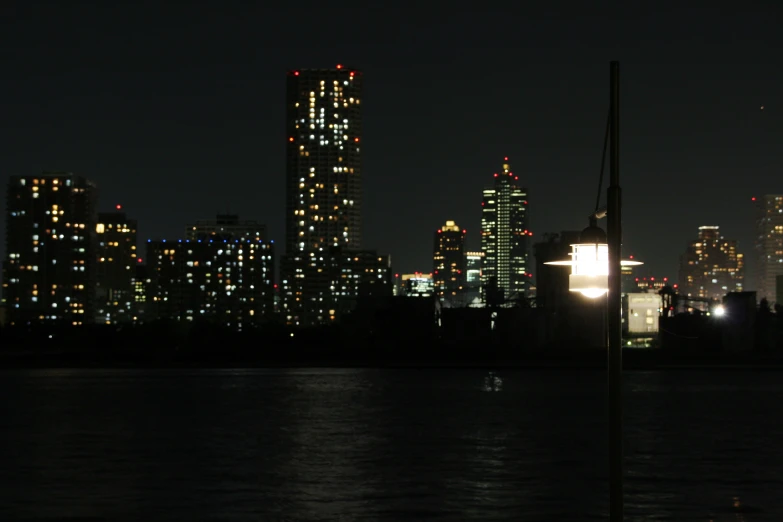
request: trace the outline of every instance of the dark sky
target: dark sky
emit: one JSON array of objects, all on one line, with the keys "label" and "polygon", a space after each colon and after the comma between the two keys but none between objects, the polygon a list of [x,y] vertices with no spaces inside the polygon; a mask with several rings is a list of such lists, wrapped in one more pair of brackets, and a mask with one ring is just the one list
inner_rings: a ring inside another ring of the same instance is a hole
[{"label": "dark sky", "polygon": [[471,247],[478,248],[481,192],[506,155],[530,191],[531,228],[539,239],[544,232],[583,228],[594,206],[608,101],[609,60],[622,61],[622,175],[626,251],[647,262],[646,273],[676,278],[678,257],[699,225],[720,225],[726,237],[739,239],[741,251],[753,257],[752,195],[783,191],[783,44],[783,5],[780,1],[734,3],[735,8],[684,9],[659,2],[646,3],[542,2],[547,7],[525,8],[462,10],[436,2],[431,9],[261,9],[262,3],[216,2],[201,6],[150,4],[78,3],[62,1],[54,3],[6,2],[0,9],[1,176],[62,169],[86,176],[100,184],[102,209],[121,203],[140,223],[140,238],[180,236],[185,223],[227,210],[268,223],[271,238],[284,243],[285,70],[348,64],[365,71],[364,136],[365,245],[392,254],[395,272],[430,271],[433,232],[448,218],[467,228]]}]

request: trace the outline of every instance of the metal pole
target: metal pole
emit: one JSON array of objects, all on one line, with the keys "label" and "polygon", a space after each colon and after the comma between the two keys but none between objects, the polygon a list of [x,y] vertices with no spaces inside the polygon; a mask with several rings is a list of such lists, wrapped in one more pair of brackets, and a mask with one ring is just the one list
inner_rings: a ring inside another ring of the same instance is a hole
[{"label": "metal pole", "polygon": [[621,217],[621,191],[619,181],[619,61],[612,61],[610,67],[611,90],[610,99],[611,110],[610,151],[610,183],[607,196],[607,232],[609,263],[608,292],[608,379],[609,441],[610,509],[610,522],[622,522],[624,517],[623,500],[622,387],[621,290],[621,246],[622,240]]}]

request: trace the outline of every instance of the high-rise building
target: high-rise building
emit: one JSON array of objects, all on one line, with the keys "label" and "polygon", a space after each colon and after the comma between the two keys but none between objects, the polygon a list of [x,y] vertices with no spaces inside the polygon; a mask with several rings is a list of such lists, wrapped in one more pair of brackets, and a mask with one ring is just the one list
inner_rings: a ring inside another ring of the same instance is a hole
[{"label": "high-rise building", "polygon": [[125,213],[121,211],[121,206],[117,205],[117,212],[99,213],[95,229],[96,233],[96,275],[95,279],[96,305],[96,322],[104,324],[121,324],[134,322],[135,308],[134,282],[138,260],[137,253],[137,220],[128,219]]},{"label": "high-rise building", "polygon": [[466,267],[465,248],[465,242],[466,230],[461,229],[454,221],[448,220],[434,235],[433,262],[433,282],[436,295],[448,306],[458,306],[464,299],[464,287]]},{"label": "high-rise building", "polygon": [[[362,242],[362,176],[361,163],[362,129],[362,76],[359,71],[339,65],[333,69],[296,70],[288,72],[286,109],[287,127],[286,217],[286,254],[281,264],[282,310],[286,324],[308,326],[328,321],[335,307],[333,299],[337,290],[330,275],[335,266],[332,260],[334,248],[341,252],[339,259],[365,256],[347,256],[348,251],[361,252]],[[349,300],[355,296],[342,296]]]},{"label": "high-rise building", "polygon": [[743,254],[737,252],[737,240],[728,240],[721,236],[718,226],[700,226],[697,239],[689,243],[685,253],[681,258],[679,277],[679,294],[688,297],[705,298],[717,301],[721,301],[726,294],[732,292],[741,292],[743,288],[744,264]]},{"label": "high-rise building", "polygon": [[266,226],[260,222],[245,220],[240,220],[238,215],[228,214],[218,214],[214,220],[198,220],[195,224],[187,225],[185,233],[186,239],[194,240],[225,239],[253,239],[266,240]]},{"label": "high-rise building", "polygon": [[504,157],[501,172],[494,174],[494,185],[483,190],[481,246],[484,256],[482,268],[482,289],[485,301],[491,300],[490,295],[498,296],[503,301],[509,301],[525,297],[530,278],[528,258],[528,238],[533,235],[528,229],[527,204],[527,190],[517,183],[520,178],[512,173],[508,157]]},{"label": "high-rise building", "polygon": [[148,289],[145,298],[147,306],[147,319],[161,319],[179,321],[204,321],[240,330],[245,327],[256,326],[272,319],[274,308],[274,266],[273,243],[254,239],[206,240],[148,241],[146,254],[148,267]]},{"label": "high-rise building", "polygon": [[756,225],[757,280],[757,297],[765,298],[772,304],[777,301],[776,284],[776,277],[783,274],[783,195],[767,195],[757,198],[752,198],[757,210]]},{"label": "high-rise building", "polygon": [[6,233],[7,251],[3,269],[3,284],[9,324],[48,323],[63,325],[81,325],[94,320],[94,282],[96,203],[97,192],[94,184],[85,178],[62,172],[46,172],[38,176],[12,176],[8,183]]},{"label": "high-rise building", "polygon": [[356,70],[338,65],[335,69],[296,70],[288,73],[287,90],[287,108],[286,237],[286,253],[291,254],[299,252],[318,252],[327,247],[336,246],[351,249],[361,249],[361,194],[362,74]]}]

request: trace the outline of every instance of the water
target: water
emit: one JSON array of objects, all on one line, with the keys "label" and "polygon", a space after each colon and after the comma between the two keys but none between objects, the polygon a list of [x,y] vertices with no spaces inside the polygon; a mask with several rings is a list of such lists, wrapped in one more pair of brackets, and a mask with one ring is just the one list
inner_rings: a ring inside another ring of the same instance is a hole
[{"label": "water", "polygon": [[[608,512],[603,372],[566,370],[488,372],[468,370],[358,370],[35,370],[0,372],[0,520],[247,520],[486,521],[605,520]],[[628,372],[626,379],[627,520],[777,521],[783,512],[783,425],[779,418],[783,387],[779,372],[734,371]]]}]

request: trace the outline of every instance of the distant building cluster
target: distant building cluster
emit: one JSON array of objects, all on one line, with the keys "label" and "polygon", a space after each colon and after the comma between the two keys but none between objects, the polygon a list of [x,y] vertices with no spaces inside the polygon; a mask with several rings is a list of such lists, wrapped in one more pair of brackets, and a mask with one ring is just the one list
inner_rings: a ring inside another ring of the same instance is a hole
[{"label": "distant building cluster", "polygon": [[[296,328],[330,324],[356,311],[364,298],[418,297],[431,299],[437,308],[492,308],[479,313],[494,318],[502,308],[544,308],[552,312],[536,326],[543,332],[572,330],[580,319],[567,319],[563,310],[587,306],[568,290],[568,273],[543,263],[567,257],[571,244],[580,242],[579,231],[546,234],[533,246],[527,192],[505,156],[481,195],[480,250],[467,250],[467,229],[448,219],[434,231],[431,268],[410,274],[393,274],[390,256],[365,246],[362,235],[363,76],[360,71],[339,65],[332,69],[289,70],[286,87],[286,164],[285,253],[277,252],[264,224],[227,214],[185,225],[181,236],[137,243],[137,222],[118,205],[106,212],[99,211],[96,184],[85,178],[65,171],[13,176],[8,180],[7,203],[6,257],[3,262],[1,322],[13,325],[51,324],[77,326],[89,324],[123,325],[163,320],[188,323],[204,321],[240,330],[274,321]],[[630,267],[623,267],[624,325],[631,333],[657,332],[656,315],[667,313],[672,294],[688,309],[705,309],[728,294],[744,291],[744,258],[735,240],[723,238],[718,226],[702,226],[681,257],[678,282],[635,273]],[[783,195],[768,195],[752,199],[756,207],[757,296],[783,305]],[[536,281],[534,286],[530,249],[535,253]],[[606,332],[595,331],[598,342]]]}]

